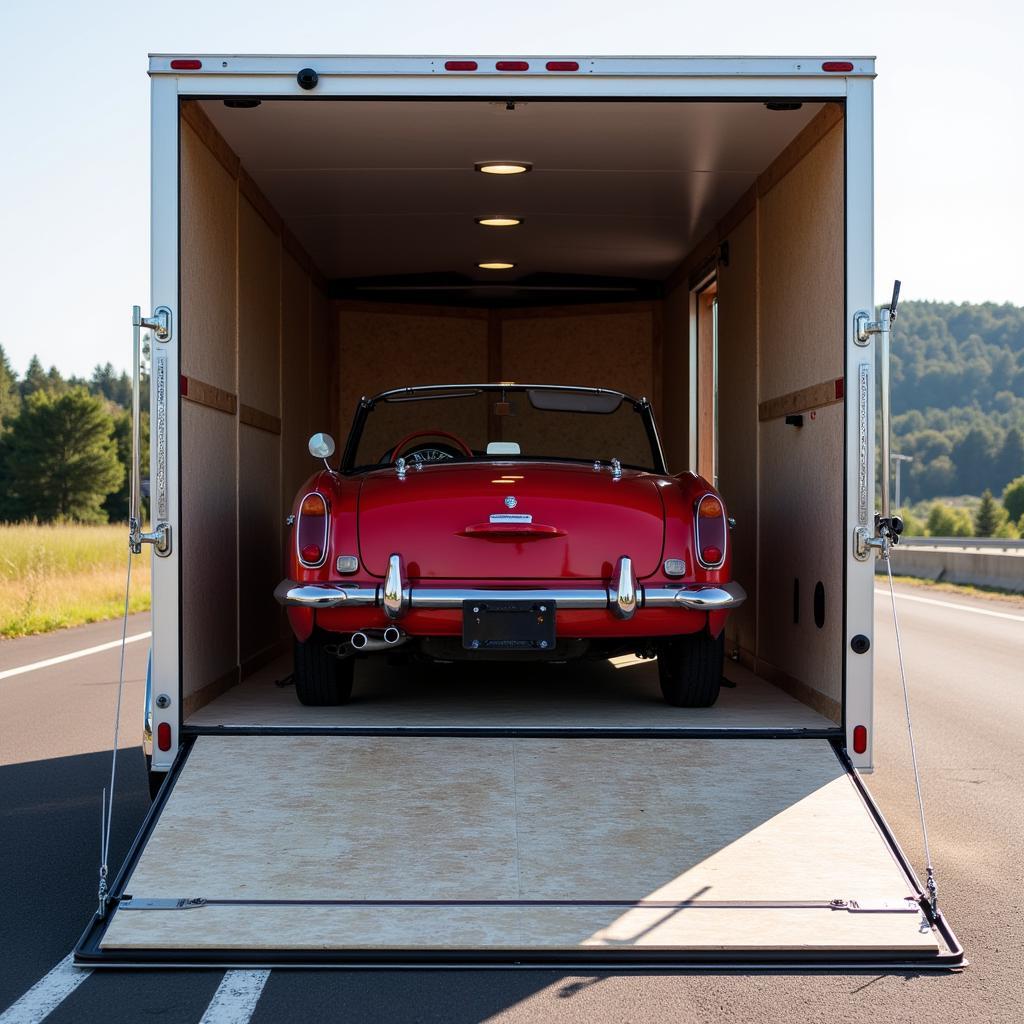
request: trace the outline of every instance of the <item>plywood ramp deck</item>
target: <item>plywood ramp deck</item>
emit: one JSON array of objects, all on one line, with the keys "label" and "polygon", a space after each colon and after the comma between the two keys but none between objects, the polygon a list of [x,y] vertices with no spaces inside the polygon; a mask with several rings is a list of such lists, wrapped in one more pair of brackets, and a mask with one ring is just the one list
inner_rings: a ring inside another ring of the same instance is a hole
[{"label": "plywood ramp deck", "polygon": [[833,722],[741,666],[728,662],[725,674],[733,686],[723,688],[718,702],[711,708],[684,709],[667,706],[660,695],[655,662],[629,657],[564,666],[492,663],[437,666],[390,666],[380,657],[358,662],[352,702],[339,708],[309,708],[298,703],[293,687],[275,685],[292,672],[290,655],[273,663],[191,715],[186,722],[189,727],[400,729],[517,729],[576,728],[633,730],[726,729],[773,730],[835,730]]},{"label": "plywood ramp deck", "polygon": [[125,890],[137,899],[203,897],[213,904],[189,910],[118,910],[102,941],[102,949],[469,950],[577,950],[595,948],[681,950],[898,950],[927,955],[937,951],[936,939],[918,912],[852,913],[825,907],[829,900],[898,901],[911,893],[910,884],[828,743],[821,740],[320,736],[200,736]]}]

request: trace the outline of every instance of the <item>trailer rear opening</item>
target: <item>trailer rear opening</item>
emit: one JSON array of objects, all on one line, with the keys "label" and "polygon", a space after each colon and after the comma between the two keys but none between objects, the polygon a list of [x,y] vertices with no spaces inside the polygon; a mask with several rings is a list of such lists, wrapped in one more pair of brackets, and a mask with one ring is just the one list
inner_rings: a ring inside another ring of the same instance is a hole
[{"label": "trailer rear opening", "polygon": [[[873,514],[874,349],[855,340],[854,312],[871,308],[871,62],[780,59],[530,59],[513,71],[481,58],[310,58],[154,57],[154,304],[166,304],[175,331],[154,349],[153,516],[168,523],[173,549],[154,560],[153,727],[169,733],[152,766],[170,772],[106,906],[81,941],[78,960],[94,964],[675,963],[950,965],[963,958],[853,769],[871,767],[872,566],[854,542]],[[399,386],[503,381],[604,386],[651,398],[672,472],[694,469],[719,487],[735,520],[732,569],[749,596],[727,627],[727,686],[713,708],[673,708],[661,702],[654,665],[639,655],[570,664],[358,662],[351,704],[305,708],[290,691],[291,635],[272,593],[281,576],[285,515],[312,466],[305,442],[317,430],[343,439],[360,396]]]}]

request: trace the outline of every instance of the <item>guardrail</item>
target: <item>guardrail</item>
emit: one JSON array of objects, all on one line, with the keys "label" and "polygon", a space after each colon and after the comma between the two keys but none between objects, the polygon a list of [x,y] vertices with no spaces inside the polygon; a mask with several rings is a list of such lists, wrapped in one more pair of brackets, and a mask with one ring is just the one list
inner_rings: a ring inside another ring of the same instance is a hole
[{"label": "guardrail", "polygon": [[912,536],[908,537],[904,536],[900,538],[899,547],[914,548],[953,548],[965,550],[979,549],[993,549],[1010,551],[1019,550],[1024,550],[1024,539],[1013,539],[997,538]]}]

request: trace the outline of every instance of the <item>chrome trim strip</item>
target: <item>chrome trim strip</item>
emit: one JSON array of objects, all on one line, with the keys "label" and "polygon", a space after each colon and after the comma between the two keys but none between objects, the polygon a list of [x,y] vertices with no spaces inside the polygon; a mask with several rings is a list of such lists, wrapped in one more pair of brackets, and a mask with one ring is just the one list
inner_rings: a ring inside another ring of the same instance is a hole
[{"label": "chrome trim strip", "polygon": [[302,584],[285,578],[275,589],[274,596],[281,605],[304,607],[327,608],[345,605],[377,605],[378,587],[359,588],[352,584],[317,583],[311,584]]},{"label": "chrome trim strip", "polygon": [[542,589],[520,589],[432,588],[413,589],[410,594],[411,608],[458,608],[467,600],[490,602],[517,600],[534,602],[552,601],[560,608],[583,609],[606,609],[610,603],[607,589],[570,589],[564,588]]},{"label": "chrome trim strip", "polygon": [[731,582],[723,584],[710,586],[670,587],[648,587],[643,589],[643,607],[659,607],[670,606],[702,611],[724,610],[739,607],[746,600],[746,592],[739,583]]}]

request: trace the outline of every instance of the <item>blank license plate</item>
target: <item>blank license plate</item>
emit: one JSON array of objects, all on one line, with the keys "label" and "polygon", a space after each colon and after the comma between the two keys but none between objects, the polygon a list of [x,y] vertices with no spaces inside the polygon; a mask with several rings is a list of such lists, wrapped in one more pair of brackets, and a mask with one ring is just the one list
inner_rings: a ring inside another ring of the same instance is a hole
[{"label": "blank license plate", "polygon": [[553,602],[538,602],[509,600],[497,602],[463,601],[463,647],[469,650],[506,650],[513,651],[552,650],[555,645],[555,606]]}]

